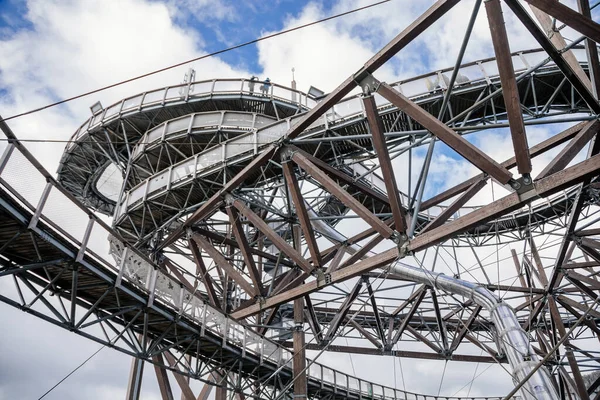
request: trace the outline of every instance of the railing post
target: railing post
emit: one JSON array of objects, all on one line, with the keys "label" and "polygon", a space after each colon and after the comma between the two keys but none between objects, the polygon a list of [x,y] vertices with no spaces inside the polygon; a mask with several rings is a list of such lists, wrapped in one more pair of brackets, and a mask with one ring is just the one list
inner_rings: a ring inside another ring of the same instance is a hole
[{"label": "railing post", "polygon": [[9,143],[2,155],[0,159],[0,175],[1,175],[7,163],[10,158],[12,153],[14,150],[15,146],[11,143]]},{"label": "railing post", "polygon": [[90,217],[81,244],[81,246],[75,260],[77,262],[79,262],[83,259],[85,252],[87,248],[87,244],[89,240],[93,226],[94,222],[94,219]]},{"label": "railing post", "polygon": [[41,196],[37,206],[35,212],[30,221],[28,225],[28,229],[32,229],[36,226],[39,219],[42,213],[43,208],[52,188],[52,183],[48,181]]},{"label": "railing post", "polygon": [[128,255],[129,248],[128,247],[124,247],[119,264],[118,273],[117,278],[115,282],[115,287],[120,287],[121,285],[122,280],[125,268],[126,259]]}]

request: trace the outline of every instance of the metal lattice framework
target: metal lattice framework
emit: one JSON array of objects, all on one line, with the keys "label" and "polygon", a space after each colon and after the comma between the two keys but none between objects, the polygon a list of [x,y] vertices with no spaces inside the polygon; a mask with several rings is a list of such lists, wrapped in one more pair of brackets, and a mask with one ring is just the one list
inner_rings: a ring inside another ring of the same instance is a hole
[{"label": "metal lattice framework", "polygon": [[[498,363],[513,376],[516,391],[526,398],[590,398],[600,385],[600,378],[586,386],[584,373],[598,369],[600,238],[598,211],[600,162],[598,130],[600,72],[597,47],[600,26],[591,20],[588,0],[579,0],[579,13],[553,0],[529,0],[531,15],[518,0],[502,2],[539,43],[542,49],[511,53],[500,0],[484,1],[496,57],[463,64],[463,58],[482,0],[475,2],[455,67],[388,85],[375,77],[378,69],[449,11],[460,0],[439,0],[329,95],[319,99],[289,88],[241,79],[193,82],[139,94],[104,109],[83,124],[64,151],[56,181],[37,163],[3,122],[1,127],[11,142],[0,161],[1,279],[14,279],[14,292],[0,294],[0,300],[135,357],[127,398],[138,399],[144,362],[153,363],[163,399],[173,399],[167,371],[171,369],[186,399],[195,399],[185,376],[208,382],[199,398],[205,398],[214,384],[218,397],[287,398],[428,398],[360,379],[305,358],[307,350],[464,362]],[[454,185],[432,185],[437,158],[450,156],[481,171]],[[491,133],[504,132],[512,144],[511,159],[495,160],[478,146],[477,138],[490,138]],[[530,147],[526,131],[539,125],[553,131],[546,139]],[[552,17],[584,36],[567,45]],[[113,228],[101,222],[86,206],[114,217]],[[25,186],[19,180],[25,172],[32,176]]]}]

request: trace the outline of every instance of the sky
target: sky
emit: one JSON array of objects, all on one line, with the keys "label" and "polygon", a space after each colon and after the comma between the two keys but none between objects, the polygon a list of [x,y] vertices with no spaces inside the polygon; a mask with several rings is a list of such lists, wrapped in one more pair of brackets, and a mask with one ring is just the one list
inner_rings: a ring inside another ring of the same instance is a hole
[{"label": "sky", "polygon": [[[289,0],[260,1],[212,0],[0,0],[0,115],[7,117],[59,100],[292,27],[372,3],[366,0],[295,1]],[[217,78],[258,76],[288,86],[294,68],[298,89],[306,91],[312,85],[328,92],[350,75],[433,2],[420,0],[394,0],[380,6],[177,68],[44,111],[13,120],[9,124],[19,138],[66,140],[90,116],[89,106],[98,101],[107,106],[125,97],[147,90],[180,83],[189,66],[195,68],[197,80]],[[0,303],[0,399],[36,399],[97,349],[98,345]],[[390,82],[450,66],[454,63],[473,0],[464,0],[435,26],[378,71],[377,78]],[[46,398],[97,400],[123,398],[127,383],[130,358],[106,348]],[[431,187],[449,186],[477,173],[476,169],[441,146],[434,161]],[[439,364],[405,361],[404,372],[408,390],[433,393],[439,389],[429,383],[434,375],[439,383]],[[465,58],[468,62],[493,55],[485,13],[480,12]],[[506,132],[499,131],[473,141],[500,162],[512,156]],[[51,173],[56,171],[64,143],[31,143],[26,145]],[[442,392],[450,395],[470,380],[480,366],[454,363]],[[498,378],[493,369],[476,381],[471,394],[503,394],[511,381],[506,376]],[[507,27],[513,51],[537,47],[514,19],[507,16]],[[147,367],[143,399],[159,399],[158,389],[151,369]],[[531,145],[554,133],[548,129],[532,128],[527,130]],[[381,359],[353,357],[354,364],[370,367],[383,365]],[[347,364],[347,355],[326,355],[334,364]],[[387,368],[384,379],[389,384],[398,379],[398,375]],[[487,189],[474,200],[484,204],[491,196]],[[377,379],[381,371],[377,368],[368,368],[365,374]]]}]

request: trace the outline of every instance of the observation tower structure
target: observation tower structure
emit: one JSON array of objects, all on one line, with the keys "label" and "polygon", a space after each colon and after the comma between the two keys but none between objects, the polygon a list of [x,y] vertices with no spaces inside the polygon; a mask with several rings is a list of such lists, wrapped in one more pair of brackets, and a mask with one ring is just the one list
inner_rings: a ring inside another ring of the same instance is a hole
[{"label": "observation tower structure", "polygon": [[[475,1],[456,63],[452,67],[402,81],[385,83],[377,78],[379,68],[409,45],[453,8],[460,0],[439,0],[330,94],[317,96],[277,84],[238,79],[194,81],[137,94],[104,108],[96,106],[65,148],[56,177],[47,172],[3,121],[0,126],[10,141],[0,161],[0,279],[12,280],[14,289],[0,294],[0,300],[133,357],[127,399],[140,399],[141,382],[153,366],[163,399],[173,399],[170,372],[185,399],[206,398],[213,387],[217,398],[281,399],[286,398],[421,399],[453,396],[410,392],[350,373],[323,360],[329,352],[368,355],[374,359],[424,359],[447,363],[494,363],[511,375],[515,389],[509,393],[491,393],[487,398],[517,395],[529,399],[597,399],[599,342],[600,226],[599,58],[600,26],[591,19],[588,0],[579,0],[579,11],[550,0]],[[494,57],[465,63],[463,58],[479,8],[484,8],[492,34]],[[511,53],[503,18],[513,14],[538,42],[540,48]],[[440,182],[438,165],[467,165],[464,177],[447,175],[453,182]],[[582,36],[567,44],[553,17]],[[487,144],[503,137],[510,148],[500,153]],[[189,378],[207,383],[200,395],[190,388]],[[545,127],[545,138],[534,142],[532,131]],[[110,227],[96,213],[113,217]]]}]

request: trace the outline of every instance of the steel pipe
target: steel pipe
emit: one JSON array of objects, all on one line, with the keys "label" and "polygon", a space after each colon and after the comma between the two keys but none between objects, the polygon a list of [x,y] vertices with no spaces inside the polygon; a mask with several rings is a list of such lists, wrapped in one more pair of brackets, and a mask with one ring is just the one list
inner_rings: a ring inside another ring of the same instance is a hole
[{"label": "steel pipe", "polygon": [[[529,342],[527,335],[518,322],[514,310],[488,289],[478,284],[447,276],[443,274],[400,263],[396,263],[389,267],[390,272],[406,280],[429,285],[437,289],[461,296],[471,300],[489,312],[489,317],[495,328],[495,336],[501,350],[505,354],[512,371],[515,384],[523,380],[537,365],[539,359]],[[524,399],[539,400],[554,400],[559,398],[548,372],[545,368],[539,368],[522,387],[521,394]]]}]

